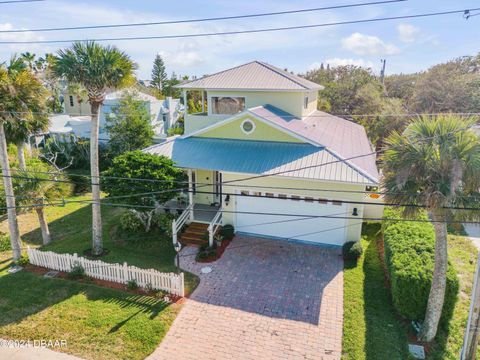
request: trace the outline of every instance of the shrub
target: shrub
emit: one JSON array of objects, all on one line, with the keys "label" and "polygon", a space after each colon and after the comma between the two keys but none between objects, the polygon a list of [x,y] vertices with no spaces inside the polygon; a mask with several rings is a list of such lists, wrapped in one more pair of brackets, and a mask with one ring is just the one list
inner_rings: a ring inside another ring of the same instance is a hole
[{"label": "shrub", "polygon": [[71,268],[70,272],[67,273],[67,277],[72,280],[75,280],[83,278],[85,275],[85,269],[81,265],[77,263]]},{"label": "shrub", "polygon": [[172,222],[174,218],[174,216],[170,214],[162,213],[158,213],[153,216],[152,221],[152,225],[156,227],[162,232],[166,234],[168,236],[170,236],[172,231]]},{"label": "shrub", "polygon": [[127,282],[127,289],[130,290],[134,290],[138,289],[139,286],[138,285],[137,281],[134,279],[132,279]]},{"label": "shrub", "polygon": [[[410,320],[423,321],[424,319],[431,285],[434,266],[434,254],[435,236],[432,224],[428,222],[401,222],[389,221],[384,228],[384,245],[385,261],[391,283],[391,289],[394,306],[401,315]],[[452,316],[459,288],[459,282],[454,267],[449,262],[447,273],[447,284],[441,322],[444,326]],[[400,218],[401,214],[399,210],[386,209],[385,218]],[[418,219],[428,219],[427,215],[423,212]]]},{"label": "shrub", "polygon": [[217,253],[216,249],[214,247],[210,247],[206,244],[204,244],[199,247],[199,250],[196,256],[196,261],[207,260],[205,259],[216,257]]},{"label": "shrub", "polygon": [[9,234],[1,233],[0,236],[0,252],[7,251],[11,250],[11,246]]},{"label": "shrub", "polygon": [[68,180],[73,183],[73,192],[76,194],[81,194],[92,191],[91,190],[90,172],[87,170],[71,170],[71,173],[68,169],[65,173],[66,173]]},{"label": "shrub", "polygon": [[234,229],[233,225],[228,224],[221,227],[220,234],[223,238],[223,239],[230,240],[234,237]]},{"label": "shrub", "polygon": [[130,211],[126,211],[121,215],[120,220],[120,226],[123,230],[131,232],[137,232],[143,229],[144,227],[142,223],[139,218],[135,215],[135,213],[129,210]]},{"label": "shrub", "polygon": [[360,241],[354,242],[356,241],[351,241],[345,243],[342,248],[343,258],[346,260],[356,260],[362,255],[363,251],[363,249]]},{"label": "shrub", "polygon": [[24,254],[22,254],[19,260],[16,261],[16,264],[20,266],[25,266],[29,264],[29,259],[28,255]]}]

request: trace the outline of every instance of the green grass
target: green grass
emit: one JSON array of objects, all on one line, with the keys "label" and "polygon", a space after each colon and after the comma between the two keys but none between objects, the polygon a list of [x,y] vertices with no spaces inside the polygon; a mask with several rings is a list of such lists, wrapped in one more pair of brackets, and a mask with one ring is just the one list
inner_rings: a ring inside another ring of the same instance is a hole
[{"label": "green grass", "polygon": [[365,252],[358,261],[346,261],[344,271],[344,314],[343,337],[343,359],[356,360],[368,359],[372,360],[376,359],[403,360],[408,358],[407,349],[407,338],[404,326],[397,318],[391,303],[389,291],[384,284],[384,274],[378,254],[376,241],[378,241],[376,234],[377,227],[369,225],[364,232],[362,243]]},{"label": "green grass", "polygon": [[[64,339],[68,341],[68,348],[60,350],[89,359],[142,359],[154,350],[168,330],[180,308],[178,304],[170,305],[152,297],[133,295],[129,293],[74,281],[59,279],[46,279],[36,274],[25,272],[10,275],[6,271],[11,261],[11,251],[0,252],[0,328],[0,337],[15,339]],[[176,270],[173,261],[175,254],[170,238],[156,231],[147,234],[137,235],[125,233],[118,228],[119,218],[123,209],[105,206],[102,210],[104,245],[111,252],[101,260],[108,262],[128,263],[143,268],[152,268],[167,272]],[[46,211],[53,242],[41,249],[65,253],[77,253],[81,255],[84,250],[91,247],[91,206],[84,203],[70,203],[63,207],[48,207]],[[19,216],[19,224],[24,244],[36,247],[41,246],[41,235],[35,213],[26,213]],[[192,274],[186,273],[186,293],[192,292],[198,283],[198,278]],[[0,231],[9,231],[5,221],[0,224]],[[86,195],[73,198],[78,200],[87,199]]]},{"label": "green grass", "polygon": [[[384,359],[408,359],[407,346],[408,335],[412,336],[412,331],[408,323],[398,317],[392,304],[389,290],[385,287],[384,274],[376,243],[381,240],[376,233],[379,228],[374,225],[364,225],[363,238],[364,254],[357,262],[345,262],[344,277],[344,312],[343,359],[360,360],[365,359],[369,360]],[[460,292],[451,321],[446,329],[439,329],[435,342],[430,345],[427,360],[453,360],[458,358],[462,344],[469,308],[477,250],[467,238],[456,236],[449,236],[449,259],[454,265],[460,280]],[[477,356],[480,357],[480,348]]]},{"label": "green grass", "polygon": [[[437,335],[436,341],[431,347],[428,359],[437,359],[454,360],[459,358],[460,351],[462,346],[464,333],[467,321],[469,310],[472,287],[477,255],[477,250],[468,238],[457,236],[450,236],[448,245],[449,257],[456,270],[460,280],[460,291],[453,315],[447,329],[440,329]],[[477,358],[480,358],[480,347],[477,350]]]},{"label": "green grass", "polygon": [[180,305],[170,305],[160,300],[152,298],[62,279],[47,279],[31,273],[25,272],[9,275],[4,269],[0,274],[0,337],[12,339],[50,339],[67,340],[68,347],[57,350],[80,356],[87,359],[142,359],[153,351],[164,336],[178,313]]}]

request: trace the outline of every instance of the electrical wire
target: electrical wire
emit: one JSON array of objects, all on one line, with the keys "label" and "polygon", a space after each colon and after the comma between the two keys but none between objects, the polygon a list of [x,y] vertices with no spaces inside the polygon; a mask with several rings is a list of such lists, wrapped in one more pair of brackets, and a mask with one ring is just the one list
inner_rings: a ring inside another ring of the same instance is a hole
[{"label": "electrical wire", "polygon": [[474,8],[470,9],[465,9],[426,13],[387,17],[345,21],[305,25],[263,28],[244,30],[238,30],[219,32],[191,33],[187,34],[170,35],[122,37],[99,38],[87,39],[67,39],[45,40],[6,41],[0,41],[0,44],[6,45],[9,44],[45,44],[62,43],[83,42],[94,41],[98,42],[111,41],[128,41],[173,39],[206,37],[211,36],[219,36],[258,33],[275,32],[290,30],[308,29],[343,25],[367,23],[396,20],[418,18],[465,13],[465,11],[478,11],[480,8]]},{"label": "electrical wire", "polygon": [[301,13],[313,12],[338,9],[360,7],[373,5],[377,5],[401,2],[408,1],[406,0],[390,0],[386,1],[378,1],[340,5],[302,9],[282,11],[261,13],[229,16],[204,18],[178,20],[147,22],[116,24],[93,25],[48,28],[22,29],[1,30],[0,33],[12,33],[35,32],[49,32],[57,31],[78,30],[95,29],[116,28],[161,25],[191,23],[238,19],[264,17],[269,16],[283,15]]},{"label": "electrical wire", "polygon": [[46,0],[14,0],[8,1],[8,0],[6,1],[0,1],[0,4],[8,4],[23,3],[38,2],[42,2]]}]

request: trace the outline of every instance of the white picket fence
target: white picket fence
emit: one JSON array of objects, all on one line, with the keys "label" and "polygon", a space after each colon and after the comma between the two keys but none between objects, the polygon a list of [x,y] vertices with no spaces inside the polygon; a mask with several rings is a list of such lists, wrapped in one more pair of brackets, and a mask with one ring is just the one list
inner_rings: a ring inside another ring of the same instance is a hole
[{"label": "white picket fence", "polygon": [[100,260],[91,260],[81,257],[76,254],[60,254],[49,251],[42,251],[28,247],[27,251],[29,258],[31,264],[59,271],[69,272],[75,264],[80,264],[85,270],[85,274],[91,277],[103,280],[126,284],[129,280],[135,280],[140,287],[145,287],[150,286],[154,289],[163,290],[175,295],[184,297],[184,274],[165,273],[152,269],[143,269],[123,263],[123,265],[116,263],[107,263]]}]

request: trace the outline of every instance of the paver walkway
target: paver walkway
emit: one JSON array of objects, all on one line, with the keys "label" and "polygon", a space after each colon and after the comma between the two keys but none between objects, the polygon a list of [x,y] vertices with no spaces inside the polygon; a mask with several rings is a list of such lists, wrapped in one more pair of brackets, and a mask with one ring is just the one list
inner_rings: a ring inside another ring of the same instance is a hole
[{"label": "paver walkway", "polygon": [[[188,247],[182,250],[181,267],[199,275],[201,279],[199,286],[185,304],[162,343],[149,358],[150,360],[167,359],[185,360],[228,359],[257,360],[272,359],[340,359],[341,353],[343,311],[343,263],[339,251],[315,246],[249,237],[236,237],[220,260],[210,264],[197,264],[194,260],[195,248]],[[200,274],[203,266],[210,266],[213,271],[208,274]]]}]

